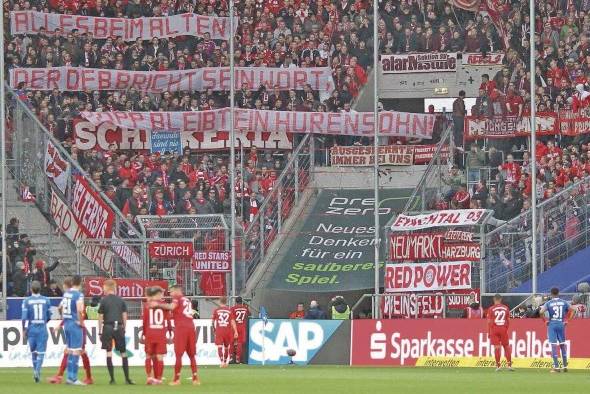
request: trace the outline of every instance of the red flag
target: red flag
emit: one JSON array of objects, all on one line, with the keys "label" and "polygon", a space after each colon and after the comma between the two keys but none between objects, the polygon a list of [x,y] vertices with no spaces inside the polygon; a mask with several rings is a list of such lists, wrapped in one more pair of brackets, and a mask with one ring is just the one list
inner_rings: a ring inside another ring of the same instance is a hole
[{"label": "red flag", "polygon": [[510,46],[509,39],[506,28],[504,20],[501,14],[501,10],[496,2],[492,0],[485,0],[481,6],[481,13],[483,14],[487,13],[495,26],[499,36],[505,48],[509,48]]},{"label": "red flag", "polygon": [[469,11],[476,12],[479,10],[480,2],[482,0],[453,0],[453,4],[455,7],[463,9]]}]

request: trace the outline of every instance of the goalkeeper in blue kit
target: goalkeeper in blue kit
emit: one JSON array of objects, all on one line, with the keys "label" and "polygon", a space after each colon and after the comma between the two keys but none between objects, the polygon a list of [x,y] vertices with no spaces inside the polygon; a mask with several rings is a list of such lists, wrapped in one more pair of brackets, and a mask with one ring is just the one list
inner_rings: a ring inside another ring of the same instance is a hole
[{"label": "goalkeeper in blue kit", "polygon": [[31,291],[32,295],[24,299],[22,303],[22,319],[23,335],[26,337],[31,353],[33,368],[33,378],[37,384],[40,380],[41,370],[46,350],[48,338],[47,323],[50,318],[50,301],[47,297],[40,295],[41,285],[39,281],[33,281],[31,284]]},{"label": "goalkeeper in blue kit", "polygon": [[559,298],[559,288],[551,288],[551,299],[544,304],[540,310],[541,317],[547,318],[548,338],[551,345],[552,351],[553,367],[551,372],[560,372],[558,355],[560,350],[562,359],[562,368],[563,372],[567,372],[567,367],[568,363],[567,356],[567,348],[565,330],[567,323],[571,313],[571,308],[568,302]]}]

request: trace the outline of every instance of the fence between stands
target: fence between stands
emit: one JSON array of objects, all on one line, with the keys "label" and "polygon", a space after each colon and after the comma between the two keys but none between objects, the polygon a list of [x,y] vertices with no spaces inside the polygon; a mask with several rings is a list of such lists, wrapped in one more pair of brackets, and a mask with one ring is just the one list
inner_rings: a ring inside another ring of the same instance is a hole
[{"label": "fence between stands", "polygon": [[304,190],[311,180],[315,163],[314,154],[314,138],[307,133],[294,151],[280,176],[275,183],[276,185],[266,199],[260,206],[258,213],[251,218],[250,223],[244,231],[242,248],[244,252],[245,280],[249,279],[260,262],[262,262],[272,242],[282,231],[284,221],[289,217],[292,209],[298,205]]}]

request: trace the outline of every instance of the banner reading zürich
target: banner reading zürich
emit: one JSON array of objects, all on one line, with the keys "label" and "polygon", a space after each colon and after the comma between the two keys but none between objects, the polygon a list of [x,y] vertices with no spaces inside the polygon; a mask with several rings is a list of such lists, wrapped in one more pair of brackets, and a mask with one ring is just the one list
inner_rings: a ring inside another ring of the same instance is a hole
[{"label": "banner reading z\u00fcrich", "polygon": [[[294,239],[279,264],[270,284],[273,289],[308,292],[330,292],[368,289],[373,287],[374,281],[374,209],[373,190],[369,189],[354,190],[325,189],[318,195],[310,215],[306,218],[298,236]],[[401,211],[411,191],[398,189],[380,191],[380,223],[386,223],[397,212]],[[380,267],[381,276],[384,270]]]}]

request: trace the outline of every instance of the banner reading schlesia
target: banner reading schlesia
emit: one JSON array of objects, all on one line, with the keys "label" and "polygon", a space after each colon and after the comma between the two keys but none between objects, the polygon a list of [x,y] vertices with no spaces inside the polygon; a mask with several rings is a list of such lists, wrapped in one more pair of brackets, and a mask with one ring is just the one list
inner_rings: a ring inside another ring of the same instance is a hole
[{"label": "banner reading schlesia", "polygon": [[[239,130],[247,130],[251,132],[277,132],[346,135],[374,135],[374,123],[373,112],[294,112],[242,109],[234,108],[234,129]],[[81,116],[93,124],[109,123],[117,127],[163,131],[196,132],[227,131],[229,127],[230,107],[215,110],[188,112],[82,112]],[[390,112],[379,112],[379,135],[427,138],[432,138],[435,115],[420,113]]]},{"label": "banner reading schlesia", "polygon": [[[72,15],[48,13],[33,11],[11,11],[10,16],[11,35],[53,33],[58,30],[62,33],[68,33],[76,30],[81,34],[91,34],[94,39],[106,39],[112,37],[121,37],[126,41],[134,41],[138,39],[149,40],[155,37],[162,38],[168,38],[182,36],[190,36],[203,37],[207,32],[213,40],[227,40],[231,37],[230,26],[230,19],[226,17],[207,16],[190,13],[158,17],[121,18],[94,17],[82,15]],[[234,23],[234,29],[237,29],[238,23]]]},{"label": "banner reading schlesia", "polygon": [[[150,71],[136,71],[74,67],[50,67],[48,68],[15,68],[10,70],[10,81],[11,87],[16,88],[22,83],[24,88],[31,90],[46,90],[75,91],[98,90],[98,91],[135,89],[142,92],[156,93],[184,91],[205,91],[209,89],[216,91],[225,91],[230,89],[230,67],[213,67],[184,70]],[[281,90],[303,90],[306,85],[310,85],[313,90],[332,91],[334,87],[331,69],[327,67],[309,68],[278,68],[256,67],[236,67],[234,85],[237,90],[247,85],[250,90],[257,90],[264,85],[268,91],[277,88]]]}]

